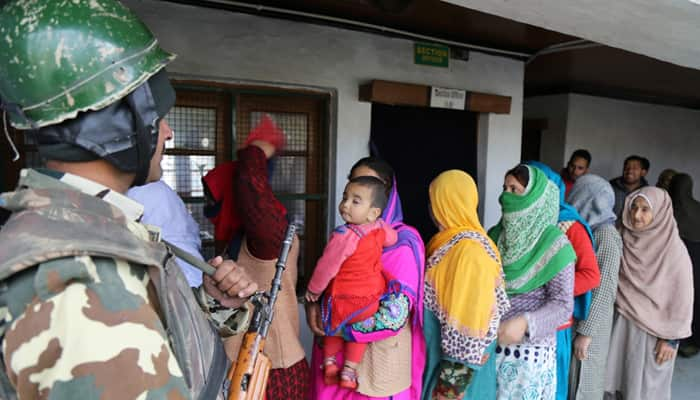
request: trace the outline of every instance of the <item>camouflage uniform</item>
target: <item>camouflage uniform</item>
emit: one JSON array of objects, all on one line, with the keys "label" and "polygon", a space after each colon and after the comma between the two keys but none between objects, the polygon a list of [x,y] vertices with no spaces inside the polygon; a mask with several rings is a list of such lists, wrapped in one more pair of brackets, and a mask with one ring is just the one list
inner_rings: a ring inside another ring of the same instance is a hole
[{"label": "camouflage uniform", "polygon": [[[139,223],[142,207],[132,200],[99,184],[74,175],[50,171],[22,170],[18,190],[0,195],[0,206],[14,212],[0,233],[0,314],[4,314],[2,350],[9,380],[21,399],[102,399],[221,398],[221,382],[228,366],[219,340],[215,345],[199,339],[214,331],[198,310],[191,311],[192,305],[207,304],[202,308],[210,312],[213,299],[207,297],[201,287],[193,293],[164,245],[149,241],[149,231]],[[249,312],[247,308],[208,314],[217,327],[224,329],[223,321],[227,321],[227,335],[246,329]],[[207,382],[219,382],[218,387],[205,389]],[[198,294],[202,300],[198,303],[192,294]]]}]

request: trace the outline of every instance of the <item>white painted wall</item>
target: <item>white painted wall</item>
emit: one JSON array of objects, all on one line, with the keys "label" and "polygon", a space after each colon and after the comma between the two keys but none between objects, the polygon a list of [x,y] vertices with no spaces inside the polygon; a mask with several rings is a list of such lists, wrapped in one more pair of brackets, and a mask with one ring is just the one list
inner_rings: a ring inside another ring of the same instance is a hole
[{"label": "white painted wall", "polygon": [[[581,148],[589,150],[592,155],[591,171],[604,177],[611,178],[621,175],[624,160],[628,155],[637,154],[648,158],[652,164],[646,180],[655,185],[659,174],[663,169],[670,168],[689,173],[696,181],[700,180],[700,111],[677,107],[665,106],[575,94],[564,95],[529,98],[525,101],[525,114],[528,119],[538,110],[549,110],[536,115],[551,116],[550,125],[560,130],[564,119],[565,139],[563,149],[558,155],[559,163],[549,162],[552,167],[562,166],[574,150]],[[694,185],[695,197],[700,197],[700,185]],[[565,110],[560,106],[566,104]]]},{"label": "white painted wall", "polygon": [[371,104],[358,101],[358,86],[372,79],[381,79],[465,89],[513,97],[510,115],[489,115],[479,119],[488,123],[488,129],[480,128],[479,144],[480,160],[480,177],[486,227],[495,224],[501,214],[497,199],[502,187],[502,174],[519,160],[521,131],[524,66],[522,62],[473,52],[468,62],[451,60],[449,69],[414,65],[412,41],[315,25],[148,0],[124,0],[125,4],[134,10],[146,23],[161,41],[162,47],[179,55],[168,70],[175,73],[200,76],[208,80],[257,81],[333,89],[337,91],[337,116],[335,129],[337,133],[337,159],[332,161],[336,175],[335,192],[330,195],[335,200],[342,191],[347,171],[356,160],[367,155],[367,144],[370,132]]},{"label": "white painted wall", "polygon": [[[569,105],[565,153],[568,155],[577,148],[588,148],[592,155],[592,171],[606,177],[615,177],[621,175],[624,158],[632,154],[638,154],[649,159],[651,166],[647,178],[650,184],[655,184],[662,169],[671,168],[688,173],[697,181],[700,177],[700,111],[677,107],[656,105],[574,94],[569,96]],[[696,185],[694,189],[696,197],[700,194],[700,186]]]},{"label": "white painted wall", "polygon": [[564,159],[565,155],[565,150],[567,127],[567,119],[569,102],[568,95],[552,95],[532,98],[528,98],[524,103],[524,115],[526,119],[546,119],[548,122],[548,128],[542,132],[540,155],[540,160],[556,169],[561,166],[569,159]]}]

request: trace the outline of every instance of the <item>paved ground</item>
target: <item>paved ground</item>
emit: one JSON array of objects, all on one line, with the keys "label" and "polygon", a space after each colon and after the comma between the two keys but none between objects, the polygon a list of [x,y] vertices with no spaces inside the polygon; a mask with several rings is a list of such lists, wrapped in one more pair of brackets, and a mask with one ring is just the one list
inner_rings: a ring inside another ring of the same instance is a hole
[{"label": "paved ground", "polygon": [[673,400],[691,400],[700,399],[700,355],[695,355],[697,356],[687,359],[679,357],[676,362],[673,381],[672,392],[672,396]]},{"label": "paved ground", "polygon": [[[690,359],[678,358],[675,366],[672,393],[673,400],[700,400],[700,354]],[[308,355],[310,355],[311,340],[312,336],[306,324],[304,309],[300,304],[299,310],[300,314],[301,336],[302,342]]]}]

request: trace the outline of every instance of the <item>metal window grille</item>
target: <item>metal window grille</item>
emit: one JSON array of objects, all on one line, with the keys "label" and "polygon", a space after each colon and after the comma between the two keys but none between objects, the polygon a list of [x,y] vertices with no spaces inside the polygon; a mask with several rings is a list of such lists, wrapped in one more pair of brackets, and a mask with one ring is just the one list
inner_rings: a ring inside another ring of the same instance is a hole
[{"label": "metal window grille", "polygon": [[200,232],[200,237],[202,241],[202,255],[207,261],[216,255],[215,249],[213,245],[214,241],[214,226],[204,215],[204,203],[196,203],[190,202],[185,205],[199,226]]},{"label": "metal window grille", "polygon": [[303,290],[322,251],[325,242],[327,185],[324,176],[324,169],[327,165],[327,157],[322,151],[323,136],[320,132],[321,107],[322,101],[307,97],[293,96],[240,95],[237,102],[236,117],[236,141],[239,147],[244,143],[250,130],[258,124],[264,114],[268,114],[285,133],[286,145],[282,153],[275,157],[270,180],[274,194],[286,207],[291,218],[303,222],[299,228],[300,249],[298,289]]},{"label": "metal window grille", "polygon": [[230,119],[230,96],[212,92],[200,92],[185,90],[177,90],[177,104],[167,116],[168,123],[174,132],[174,138],[166,143],[166,151],[161,164],[163,171],[163,180],[181,196],[188,210],[199,226],[203,257],[208,260],[216,255],[213,224],[204,215],[204,194],[201,178],[219,162],[225,161],[226,155],[230,153],[230,127],[227,123]]},{"label": "metal window grille", "polygon": [[216,109],[212,108],[177,106],[168,114],[168,121],[175,134],[173,140],[166,142],[166,149],[174,149],[199,150],[210,151],[213,155],[216,143],[217,123]]}]

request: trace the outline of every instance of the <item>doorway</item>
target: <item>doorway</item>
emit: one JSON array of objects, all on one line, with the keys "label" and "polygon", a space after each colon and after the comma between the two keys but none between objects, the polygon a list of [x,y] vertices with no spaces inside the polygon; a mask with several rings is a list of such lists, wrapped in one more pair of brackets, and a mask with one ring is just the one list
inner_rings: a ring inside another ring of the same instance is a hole
[{"label": "doorway", "polygon": [[370,144],[372,153],[386,160],[395,169],[398,191],[401,198],[405,222],[417,228],[426,243],[437,231],[428,212],[429,203],[428,188],[431,181],[440,173],[449,169],[460,169],[470,174],[476,181],[477,163],[477,113],[467,111],[405,106],[392,106],[373,102],[372,107]]},{"label": "doorway", "polygon": [[521,144],[521,162],[534,161],[541,161],[540,155],[543,130],[547,130],[548,124],[546,119],[525,119],[523,122]]}]

